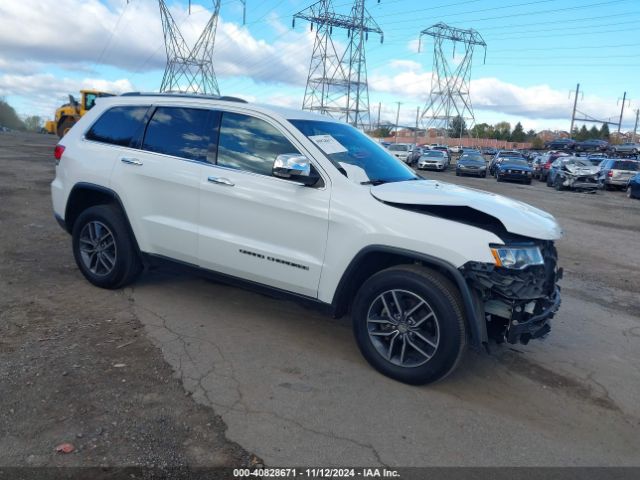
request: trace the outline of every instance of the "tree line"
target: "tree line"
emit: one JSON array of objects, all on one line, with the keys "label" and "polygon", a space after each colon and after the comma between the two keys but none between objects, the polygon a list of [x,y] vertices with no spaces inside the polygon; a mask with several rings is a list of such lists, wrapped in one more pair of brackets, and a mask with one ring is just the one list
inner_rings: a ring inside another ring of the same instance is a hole
[{"label": "tree line", "polygon": [[13,107],[7,103],[4,98],[0,98],[0,126],[6,127],[13,130],[19,130],[23,131],[25,130],[38,132],[41,130],[43,122],[41,117],[33,115],[34,116],[27,116],[24,120],[19,117]]}]

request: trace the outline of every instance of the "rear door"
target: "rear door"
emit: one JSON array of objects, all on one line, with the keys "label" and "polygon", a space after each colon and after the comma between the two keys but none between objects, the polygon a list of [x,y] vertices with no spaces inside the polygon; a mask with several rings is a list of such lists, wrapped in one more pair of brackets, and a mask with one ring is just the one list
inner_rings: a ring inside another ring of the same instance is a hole
[{"label": "rear door", "polygon": [[201,174],[200,225],[198,252],[201,265],[210,269],[252,281],[308,296],[316,297],[324,256],[328,227],[330,185],[326,177],[316,186],[306,187],[292,181],[272,176],[273,162],[278,154],[299,153],[307,154],[293,135],[280,125],[265,117],[223,111],[220,125],[216,164],[208,166]]},{"label": "rear door", "polygon": [[141,138],[138,150],[121,156],[114,166],[113,185],[120,192],[140,247],[144,251],[197,265],[198,216],[199,200],[199,183],[208,153],[213,130],[215,113],[207,109],[179,106],[159,106],[154,107],[144,134]]}]

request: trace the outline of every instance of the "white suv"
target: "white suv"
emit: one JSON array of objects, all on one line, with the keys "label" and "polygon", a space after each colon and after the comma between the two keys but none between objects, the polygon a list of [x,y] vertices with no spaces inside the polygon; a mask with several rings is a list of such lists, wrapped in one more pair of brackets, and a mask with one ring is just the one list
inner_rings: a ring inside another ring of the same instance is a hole
[{"label": "white suv", "polygon": [[56,146],[56,177],[52,184],[53,209],[59,222],[72,236],[72,249],[79,269],[92,284],[105,288],[118,288],[133,282],[147,264],[160,258],[189,265],[222,279],[310,302],[339,316],[350,312],[357,344],[370,364],[384,374],[407,383],[426,383],[444,377],[456,367],[468,344],[479,349],[491,339],[516,343],[545,335],[560,300],[554,242],[562,233],[552,215],[508,198],[422,178],[370,138],[347,124],[306,112],[254,105],[231,98],[133,93],[101,99]]}]

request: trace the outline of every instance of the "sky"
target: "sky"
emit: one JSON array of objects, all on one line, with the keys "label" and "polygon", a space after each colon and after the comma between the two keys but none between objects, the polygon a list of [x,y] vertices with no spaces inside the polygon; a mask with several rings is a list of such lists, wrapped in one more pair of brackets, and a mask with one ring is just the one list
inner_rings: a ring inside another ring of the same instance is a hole
[{"label": "sky", "polygon": [[[394,123],[400,101],[400,124],[414,125],[417,107],[424,107],[430,92],[434,58],[431,37],[424,37],[418,50],[419,31],[439,22],[479,32],[487,44],[486,61],[483,49],[475,49],[471,75],[470,92],[476,123],[521,122],[525,129],[569,130],[575,84],[582,84],[577,106],[580,113],[600,119],[618,121],[623,93],[627,92],[622,131],[632,130],[640,104],[640,38],[637,33],[640,16],[640,0],[399,0],[366,0],[366,8],[384,32],[384,42],[372,34],[366,44],[369,97],[373,119],[381,103],[381,120]],[[22,115],[34,114],[51,119],[56,107],[82,88],[95,88],[118,93],[126,91],[158,91],[166,59],[157,0],[1,0],[0,5],[0,94]],[[301,108],[315,34],[306,22],[298,20],[292,29],[292,15],[308,7],[314,0],[247,0],[246,22],[243,26],[241,0],[222,0],[213,59],[221,94],[243,97],[249,101]],[[186,0],[165,0],[187,43],[193,44],[211,15],[213,1],[194,0],[189,14]],[[335,11],[348,14],[353,1],[333,0]],[[453,65],[460,61],[461,44],[445,53]],[[334,29],[333,39],[339,46],[345,43],[347,33]]]}]

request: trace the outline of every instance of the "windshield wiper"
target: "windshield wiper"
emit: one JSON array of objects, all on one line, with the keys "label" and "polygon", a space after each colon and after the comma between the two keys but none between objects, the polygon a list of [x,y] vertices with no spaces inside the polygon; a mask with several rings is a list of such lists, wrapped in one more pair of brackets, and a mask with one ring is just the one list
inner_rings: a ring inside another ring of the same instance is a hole
[{"label": "windshield wiper", "polygon": [[359,183],[362,185],[374,185],[374,186],[383,184],[388,182],[388,180],[378,179],[373,179],[368,181],[362,182]]},{"label": "windshield wiper", "polygon": [[416,177],[415,177],[405,179],[397,180],[374,179],[368,181],[362,182],[359,183],[362,185],[373,185],[375,186],[380,185],[386,183],[393,183],[407,181],[413,180],[417,180],[420,178]]}]

